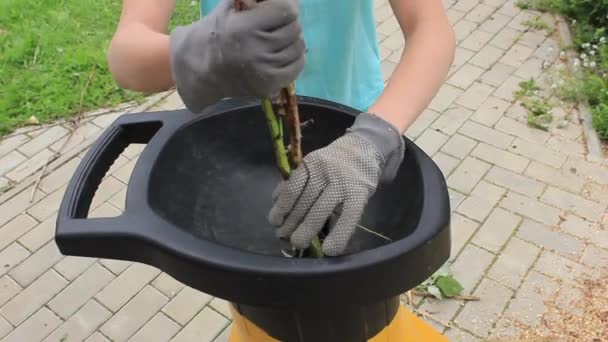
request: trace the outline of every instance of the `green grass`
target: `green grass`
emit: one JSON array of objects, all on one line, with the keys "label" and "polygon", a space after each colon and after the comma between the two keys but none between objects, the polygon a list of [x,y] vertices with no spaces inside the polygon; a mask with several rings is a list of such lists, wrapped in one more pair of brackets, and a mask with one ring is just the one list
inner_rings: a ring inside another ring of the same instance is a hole
[{"label": "green grass", "polygon": [[[80,108],[80,94],[90,75],[91,80],[83,100],[83,110],[113,105],[126,101],[141,99],[143,95],[118,88],[108,70],[106,58],[107,47],[120,15],[122,0],[0,0],[0,136],[24,124],[29,117],[35,115],[42,123],[76,114]],[[198,18],[198,1],[179,0],[172,22],[172,27],[179,23],[188,23]]]},{"label": "green grass", "polygon": [[565,16],[573,33],[573,47],[579,54],[581,59],[579,69],[579,74],[565,81],[565,86],[558,90],[564,100],[576,102],[585,101],[589,103],[593,119],[593,125],[601,139],[608,139],[608,0],[521,0],[517,3],[520,8],[553,12]]}]

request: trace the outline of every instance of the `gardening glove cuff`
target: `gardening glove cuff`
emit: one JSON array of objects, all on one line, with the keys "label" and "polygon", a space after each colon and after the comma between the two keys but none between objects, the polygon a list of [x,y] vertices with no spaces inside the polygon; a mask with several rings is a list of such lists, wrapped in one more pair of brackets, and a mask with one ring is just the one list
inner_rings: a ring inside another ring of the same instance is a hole
[{"label": "gardening glove cuff", "polygon": [[363,113],[358,115],[354,123],[347,131],[351,134],[360,137],[376,148],[379,152],[383,159],[382,168],[382,172],[380,179],[380,183],[388,183],[392,181],[396,175],[403,160],[405,150],[405,146],[403,138],[396,127],[374,114],[370,113]]},{"label": "gardening glove cuff", "polygon": [[226,97],[270,97],[296,79],[305,66],[305,46],[299,20],[299,6],[297,0],[266,0],[246,10],[237,12],[234,8],[234,0],[222,0],[211,14],[190,25],[177,27],[170,35],[170,59],[172,74],[178,92],[187,108],[194,113],[200,112],[207,106]]}]

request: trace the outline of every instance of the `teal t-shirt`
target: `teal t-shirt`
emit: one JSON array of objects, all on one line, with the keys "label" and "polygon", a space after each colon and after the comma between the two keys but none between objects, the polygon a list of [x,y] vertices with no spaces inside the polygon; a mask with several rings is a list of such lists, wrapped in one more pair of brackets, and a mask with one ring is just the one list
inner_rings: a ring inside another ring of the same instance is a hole
[{"label": "teal t-shirt", "polygon": [[[298,95],[310,96],[333,101],[364,111],[371,106],[383,90],[384,84],[382,73],[375,25],[373,0],[300,0],[300,18],[307,49],[305,68],[296,81],[296,91]],[[210,12],[220,0],[201,0],[201,17]]]}]

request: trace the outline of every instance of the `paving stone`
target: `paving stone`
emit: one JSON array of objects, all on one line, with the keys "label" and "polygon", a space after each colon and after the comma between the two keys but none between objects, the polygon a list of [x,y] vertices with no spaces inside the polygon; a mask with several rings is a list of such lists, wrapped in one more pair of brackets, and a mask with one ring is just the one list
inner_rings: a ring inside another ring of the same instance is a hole
[{"label": "paving stone", "polygon": [[30,254],[27,250],[17,243],[16,242],[11,244],[0,252],[0,276],[1,276],[10,271],[14,267],[27,258]]},{"label": "paving stone", "polygon": [[427,155],[432,156],[439,150],[444,143],[448,140],[449,136],[435,130],[431,129],[427,129],[416,141],[416,145],[422,149]]},{"label": "paving stone", "polygon": [[473,290],[491,263],[494,257],[492,254],[471,244],[467,244],[454,263],[450,266],[454,278],[458,280],[464,288],[463,293],[470,294],[474,291]]},{"label": "paving stone", "polygon": [[126,164],[116,171],[113,175],[119,180],[125,184],[128,184],[130,176],[135,166],[136,160],[131,160],[130,162]]},{"label": "paving stone", "polygon": [[79,309],[83,305],[88,301],[114,278],[113,274],[101,266],[94,263],[90,268],[72,282],[61,292],[46,305],[62,318],[67,319]]},{"label": "paving stone", "polygon": [[538,179],[538,180],[549,184],[556,187],[562,188],[571,192],[578,193],[581,191],[584,185],[584,179],[576,175],[566,173],[565,171],[559,170],[535,161],[532,161],[528,168],[526,169],[525,174],[530,177]]},{"label": "paving stone", "polygon": [[558,224],[560,220],[560,210],[530,198],[509,191],[500,204],[501,206],[506,209],[539,222],[552,226]]},{"label": "paving stone", "polygon": [[448,341],[469,342],[479,342],[478,338],[465,331],[455,327],[452,327],[445,332],[444,336],[450,340]]},{"label": "paving stone", "polygon": [[490,165],[475,158],[467,157],[451,175],[448,179],[448,184],[453,188],[467,194],[475,187],[489,169]]},{"label": "paving stone", "polygon": [[608,167],[600,165],[596,163],[589,162],[583,159],[570,156],[564,165],[562,169],[574,174],[585,177],[593,181],[602,185],[608,185]]},{"label": "paving stone", "polygon": [[[520,289],[516,294],[514,298],[506,309],[503,317],[508,319],[509,321],[516,322],[525,326],[536,327],[540,322],[540,318],[547,310],[545,303],[559,288],[558,284],[549,278],[539,273],[532,271],[525,279]],[[510,325],[514,325],[512,322]]]},{"label": "paving stone", "polygon": [[582,308],[577,304],[582,302],[583,298],[583,294],[581,290],[577,288],[573,287],[561,287],[558,292],[557,297],[555,301],[558,308],[564,311],[568,311],[572,314],[580,317],[583,313]]},{"label": "paving stone", "polygon": [[33,228],[37,223],[36,221],[26,214],[22,214],[6,224],[0,228],[0,251]]},{"label": "paving stone", "polygon": [[463,90],[461,90],[448,84],[444,84],[437,93],[429,105],[429,108],[439,113],[443,113],[463,92]]},{"label": "paving stone", "polygon": [[492,37],[492,34],[480,30],[476,30],[471,33],[466,39],[461,42],[459,46],[475,52],[479,51]]},{"label": "paving stone", "polygon": [[113,274],[118,275],[124,271],[124,270],[132,264],[132,262],[128,261],[119,260],[107,259],[101,259],[100,258],[99,263],[112,272]]},{"label": "paving stone", "polygon": [[85,342],[112,342],[100,333],[99,332],[95,332],[95,333],[85,340]]},{"label": "paving stone", "polygon": [[399,24],[397,20],[393,15],[381,24],[377,26],[377,32],[379,32],[388,36],[389,35],[394,32],[400,29],[400,28]]},{"label": "paving stone", "polygon": [[559,152],[576,156],[581,156],[586,153],[586,149],[585,145],[581,142],[577,141],[571,141],[571,140],[556,136],[552,136],[546,143],[547,147]]},{"label": "paving stone", "polygon": [[460,205],[457,210],[460,213],[479,222],[485,221],[485,219],[505,192],[505,189],[496,186],[483,181],[481,181],[473,191]]},{"label": "paving stone", "polygon": [[448,300],[437,300],[433,298],[427,298],[420,306],[418,309],[420,312],[424,312],[428,313],[433,316],[433,318],[446,322],[451,321],[458,311],[462,306],[462,303],[458,301]]},{"label": "paving stone", "polygon": [[[472,111],[465,108],[459,107],[453,107],[449,109],[436,120],[432,123],[431,128],[449,136],[453,135],[468,118],[472,115]],[[430,131],[433,130],[427,130],[423,135]]]},{"label": "paving stone", "polygon": [[608,269],[608,250],[599,248],[592,245],[588,245],[583,254],[581,260],[582,263],[591,266],[599,268],[603,268]]},{"label": "paving stone", "polygon": [[479,336],[488,336],[495,322],[499,319],[501,314],[507,303],[513,295],[513,291],[504,286],[489,279],[484,278],[474,294],[483,299],[482,301],[468,302],[459,314],[455,321],[458,325]]},{"label": "paving stone", "polygon": [[146,144],[131,144],[123,151],[122,155],[131,160],[137,159],[141,153],[142,153],[146,146]]},{"label": "paving stone", "polygon": [[224,331],[212,342],[229,342],[229,339],[231,332],[232,325],[229,325],[228,327],[224,329]]},{"label": "paving stone", "polygon": [[27,159],[25,156],[16,151],[12,151],[0,159],[0,176],[6,174],[12,170]]},{"label": "paving stone", "polygon": [[518,41],[519,44],[535,49],[539,47],[544,41],[545,40],[547,35],[545,31],[526,31],[521,37]]},{"label": "paving stone", "polygon": [[108,201],[108,203],[112,205],[114,207],[122,212],[124,212],[126,205],[126,193],[127,189],[126,187],[111,197]]},{"label": "paving stone", "polygon": [[515,92],[520,88],[520,83],[525,80],[514,75],[511,75],[505,80],[499,88],[497,88],[493,95],[507,101],[512,101],[514,97]]},{"label": "paving stone", "polygon": [[[26,247],[26,248],[32,252],[36,251],[54,238],[56,229],[56,215],[53,215],[43,222],[39,224],[33,229],[30,230],[18,239],[19,243]],[[25,227],[29,226],[27,223]],[[30,217],[29,219],[33,221]],[[0,234],[1,236],[1,229]]]},{"label": "paving stone", "polygon": [[537,58],[530,58],[519,67],[517,69],[514,74],[519,77],[526,79],[534,78],[538,78],[541,74],[543,70],[543,63],[545,62]]},{"label": "paving stone", "polygon": [[489,33],[496,34],[507,25],[511,18],[505,15],[501,14],[494,13],[486,20],[480,25],[479,29]]},{"label": "paving stone", "polygon": [[539,161],[547,165],[551,166],[555,168],[559,168],[566,162],[566,157],[563,155],[548,149],[537,143],[531,142],[526,141],[520,138],[519,138],[514,141],[509,149],[509,151],[513,152],[528,158]]},{"label": "paving stone", "polygon": [[456,23],[453,27],[455,34],[456,42],[459,43],[461,42],[469,36],[476,29],[479,24],[477,23],[472,22],[465,19],[462,19]]},{"label": "paving stone", "polygon": [[529,197],[531,198],[535,198],[541,195],[544,190],[545,186],[544,184],[531,178],[524,176],[496,166],[494,166],[488,173],[485,178],[488,181],[506,188],[510,190]]},{"label": "paving stone", "polygon": [[59,125],[57,125],[44,130],[42,133],[31,140],[27,143],[18,148],[19,152],[28,157],[32,157],[69,133],[69,130]]},{"label": "paving stone", "polygon": [[382,45],[392,51],[397,50],[404,47],[405,41],[403,34],[401,30],[397,30],[389,35],[386,39],[382,41]]},{"label": "paving stone", "polygon": [[606,205],[601,205],[578,196],[554,187],[549,187],[542,196],[541,199],[544,202],[565,210],[573,212],[586,219],[592,221],[597,221],[601,220],[601,217],[606,209]]},{"label": "paving stone", "polygon": [[0,157],[1,157],[13,151],[20,146],[30,140],[28,136],[24,134],[17,134],[0,140]]},{"label": "paving stone", "polygon": [[110,113],[102,115],[101,115],[92,120],[92,123],[102,129],[107,127],[124,114],[125,113],[119,112],[112,112],[114,113]]},{"label": "paving stone", "polygon": [[7,335],[10,332],[14,329],[13,328],[10,324],[10,323],[0,316],[0,338],[2,338]]},{"label": "paving stone", "polygon": [[521,9],[517,6],[516,2],[510,1],[506,1],[508,2],[503,2],[504,4],[499,8],[497,12],[506,15],[510,17],[514,17],[515,16],[521,12]]},{"label": "paving stone", "polygon": [[452,8],[458,10],[465,12],[469,12],[470,11],[477,6],[480,2],[480,0],[460,0],[456,1]]},{"label": "paving stone", "polygon": [[485,70],[481,68],[468,63],[466,63],[453,75],[447,80],[447,83],[453,86],[466,90],[470,86],[483,74]]},{"label": "paving stone", "polygon": [[480,224],[472,220],[457,213],[453,213],[451,220],[452,241],[451,254],[450,260],[455,259],[458,254],[469,240],[473,234],[477,229]]},{"label": "paving stone", "polygon": [[66,142],[68,135],[50,146],[53,151],[59,152],[62,148],[64,152],[72,149],[81,145],[89,139],[95,136],[100,134],[102,130],[96,126],[89,122],[81,126],[76,129],[67,143]]},{"label": "paving stone", "polygon": [[562,233],[552,228],[542,224],[526,219],[522,224],[517,232],[517,236],[522,239],[530,242],[549,250],[552,250],[566,255],[571,258],[576,258],[583,251],[584,243],[570,235]]},{"label": "paving stone", "polygon": [[474,243],[482,247],[495,253],[498,253],[502,248],[516,229],[521,221],[521,218],[508,212],[500,208],[495,208],[488,218],[475,235],[472,240]]},{"label": "paving stone", "polygon": [[221,333],[224,328],[228,325],[229,321],[225,318],[213,310],[208,307],[204,309],[189,323],[184,328],[171,342],[186,342],[195,341],[210,342]]},{"label": "paving stone", "polygon": [[382,62],[383,61],[386,60],[388,56],[392,53],[392,50],[386,47],[384,47],[381,43],[379,46],[380,57]]},{"label": "paving stone", "polygon": [[444,153],[438,152],[432,158],[437,165],[440,169],[444,177],[446,179],[461,161]]},{"label": "paving stone", "polygon": [[507,244],[504,250],[499,254],[498,258],[487,274],[489,277],[513,289],[517,289],[527,273],[540,253],[540,248],[534,245],[517,238],[513,237]]},{"label": "paving stone", "polygon": [[608,186],[598,184],[590,182],[587,182],[583,187],[582,193],[586,198],[605,205],[608,205]]},{"label": "paving stone", "polygon": [[405,134],[409,138],[413,140],[419,137],[430,124],[438,118],[440,114],[430,109],[426,109],[426,110],[422,112],[408,129]]},{"label": "paving stone", "polygon": [[560,47],[558,42],[552,39],[547,39],[536,49],[533,55],[534,57],[542,59],[548,62],[552,62],[556,60],[558,56],[560,51]]},{"label": "paving stone", "polygon": [[465,18],[465,19],[470,21],[472,22],[481,23],[485,21],[495,10],[495,7],[490,6],[483,4],[481,4],[476,6],[473,10],[469,12]]},{"label": "paving stone", "polygon": [[400,62],[403,54],[404,48],[399,48],[396,50],[392,51],[392,53],[388,56],[387,60],[390,62],[397,64]]},{"label": "paving stone", "polygon": [[46,164],[49,159],[55,153],[47,149],[44,149],[34,156],[29,158],[16,167],[11,171],[6,174],[7,178],[16,183],[20,182],[37,171],[43,168],[44,164]]},{"label": "paving stone", "polygon": [[459,134],[454,134],[446,144],[442,147],[441,151],[445,153],[455,157],[459,159],[464,159],[470,152],[475,146],[477,142],[471,139]]},{"label": "paving stone", "polygon": [[98,207],[114,195],[125,188],[124,184],[113,177],[108,177],[102,182],[96,192],[91,204],[90,211],[92,211]]},{"label": "paving stone", "polygon": [[127,341],[132,342],[143,342],[156,341],[160,342],[165,341],[169,341],[180,330],[180,326],[163,314],[159,312],[134,335]]},{"label": "paving stone", "polygon": [[[487,71],[480,77],[479,81],[492,86],[497,87],[501,86],[511,75],[516,68],[514,67],[505,65],[501,63],[496,63]],[[506,100],[511,101],[511,98]]]},{"label": "paving stone", "polygon": [[446,12],[446,14],[448,18],[448,20],[452,26],[454,25],[467,14],[466,12],[454,9],[455,8],[449,8]]},{"label": "paving stone", "polygon": [[528,165],[530,161],[527,159],[509,152],[499,149],[484,143],[480,143],[471,153],[471,155],[487,162],[517,173],[522,173]]},{"label": "paving stone", "polygon": [[394,63],[386,60],[381,63],[381,67],[383,75],[385,81],[388,81],[389,79],[396,67],[396,63]]},{"label": "paving stone", "polygon": [[95,301],[89,301],[72,316],[54,331],[53,333],[43,340],[43,342],[74,341],[82,341],[90,335],[104,322],[111,316],[110,312],[98,303]]},{"label": "paving stone", "polygon": [[61,201],[62,201],[66,186],[63,186],[51,194],[46,197],[36,204],[27,210],[30,215],[36,219],[41,222],[45,220],[50,217],[58,211]]},{"label": "paving stone", "polygon": [[184,288],[184,284],[176,280],[166,273],[162,273],[156,277],[152,283],[152,287],[153,286],[167,297],[172,298]]},{"label": "paving stone", "polygon": [[119,156],[114,162],[111,166],[106,173],[104,177],[104,180],[110,177],[122,167],[130,161],[131,160],[122,155],[119,155]]},{"label": "paving stone", "polygon": [[46,193],[51,193],[60,188],[68,183],[79,164],[81,160],[80,158],[74,158],[69,161],[50,173],[42,179],[39,185],[39,188]]},{"label": "paving stone", "polygon": [[158,269],[144,264],[135,263],[130,266],[94,297],[102,303],[102,304],[114,312],[116,312],[121,307],[147,284],[155,278],[160,272]]},{"label": "paving stone", "polygon": [[185,287],[161,310],[174,320],[182,325],[187,324],[203,307],[209,303],[212,297],[206,294],[188,287]]},{"label": "paving stone", "polygon": [[0,314],[11,323],[16,326],[20,324],[24,321],[33,313],[43,306],[44,304],[58,293],[67,285],[68,282],[51,269],[43,275],[13,298],[0,309]]},{"label": "paving stone", "polygon": [[61,324],[61,320],[54,315],[51,311],[45,308],[42,308],[21,325],[19,326],[3,339],[3,342],[14,342],[35,341],[39,341]]},{"label": "paving stone", "polygon": [[229,319],[232,315],[230,308],[230,303],[225,300],[215,297],[217,298],[213,298],[209,305],[211,307],[223,315]]},{"label": "paving stone", "polygon": [[486,45],[478,50],[479,52],[470,60],[470,64],[480,67],[486,70],[491,68],[503,55],[504,51],[496,47],[490,45]]},{"label": "paving stone", "polygon": [[495,126],[496,129],[516,136],[524,140],[531,142],[537,143],[541,145],[547,142],[550,138],[550,134],[544,131],[530,127],[530,126],[521,123],[508,117],[503,117]]},{"label": "paving stone", "polygon": [[31,283],[55,264],[63,257],[60,252],[54,240],[50,242],[29,257],[19,265],[9,272],[9,275],[23,286],[27,286]]},{"label": "paving stone", "polygon": [[55,270],[59,273],[65,278],[69,280],[74,280],[86,270],[94,263],[96,262],[97,258],[81,257],[67,256],[54,266]]},{"label": "paving stone", "polygon": [[540,257],[534,267],[535,270],[544,274],[552,278],[572,283],[577,283],[586,277],[592,279],[599,276],[598,272],[586,268],[582,265],[550,251],[543,250]]},{"label": "paving stone", "polygon": [[12,298],[18,294],[22,289],[20,285],[7,275],[3,275],[5,276],[0,277],[0,307],[10,300]]},{"label": "paving stone", "polygon": [[464,107],[468,108],[472,110],[477,110],[480,106],[490,95],[494,90],[494,88],[488,85],[478,82],[476,82],[468,88],[466,92],[459,97],[456,101],[456,103]]},{"label": "paving stone", "polygon": [[[512,47],[515,41],[520,34],[520,32],[512,28],[508,27],[504,27],[499,31],[489,43],[490,45],[494,46],[503,50],[509,50],[510,47]],[[517,65],[514,66],[517,67]]]},{"label": "paving stone", "polygon": [[508,148],[511,144],[511,143],[515,138],[509,135],[491,128],[487,127],[471,121],[466,121],[458,131],[460,133],[464,135],[479,141],[483,141],[483,142],[499,148],[504,149]]},{"label": "paving stone", "polygon": [[98,207],[90,212],[88,216],[90,218],[103,218],[116,217],[121,215],[122,211],[117,208],[116,208],[107,202],[105,202]]},{"label": "paving stone", "polygon": [[148,285],[100,328],[100,331],[114,341],[118,342],[125,341],[131,336],[150,319],[154,316],[163,305],[167,303],[168,299],[159,292]]},{"label": "paving stone", "polygon": [[465,195],[455,190],[454,189],[448,188],[448,190],[450,205],[452,212],[455,210],[466,197]]},{"label": "paving stone", "polygon": [[471,59],[475,53],[471,51],[461,47],[456,47],[454,55],[454,59],[451,66],[451,70],[456,71]]},{"label": "paving stone", "polygon": [[592,223],[574,215],[570,214],[565,217],[564,223],[563,221],[560,226],[562,231],[585,240],[595,245],[608,250],[608,230],[601,229],[597,223]]}]

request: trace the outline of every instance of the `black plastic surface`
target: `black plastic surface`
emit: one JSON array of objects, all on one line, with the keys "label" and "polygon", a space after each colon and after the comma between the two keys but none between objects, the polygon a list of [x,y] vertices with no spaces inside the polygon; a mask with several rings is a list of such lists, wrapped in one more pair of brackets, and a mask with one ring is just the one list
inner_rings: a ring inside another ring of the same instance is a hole
[{"label": "black plastic surface", "polygon": [[[270,195],[280,176],[275,168],[271,144],[259,104],[226,100],[197,116],[184,110],[178,111],[132,114],[121,117],[105,131],[80,164],[67,188],[57,220],[56,240],[62,254],[136,261],[156,266],[189,286],[236,303],[273,308],[308,308],[323,305],[365,305],[397,296],[422,282],[450,257],[449,202],[445,180],[433,161],[410,141],[404,138],[407,145],[406,159],[394,183],[379,190],[366,209],[362,225],[394,239],[390,244],[360,229],[349,248],[351,254],[335,258],[311,259],[290,259],[279,256],[278,243],[265,217],[271,205]],[[127,144],[149,142],[136,164],[128,186],[125,214],[119,217],[87,219],[86,214],[95,190],[113,161]],[[304,119],[314,118],[314,124],[305,129],[303,144],[305,153],[325,145],[341,135],[358,113],[352,109],[316,99],[299,98],[300,110]]]}]

